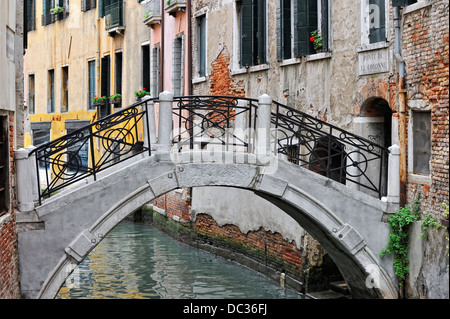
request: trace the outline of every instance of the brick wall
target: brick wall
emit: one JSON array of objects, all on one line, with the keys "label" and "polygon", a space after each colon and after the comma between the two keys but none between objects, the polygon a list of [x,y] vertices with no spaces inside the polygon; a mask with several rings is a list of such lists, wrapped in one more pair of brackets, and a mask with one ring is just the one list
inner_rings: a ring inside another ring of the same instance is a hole
[{"label": "brick wall", "polygon": [[427,100],[431,108],[431,185],[421,184],[409,181],[407,187],[407,194],[408,202],[412,202],[418,192],[421,193],[422,209],[438,215],[441,211],[441,203],[448,203],[449,189],[449,95],[448,91],[449,83],[449,33],[448,22],[449,16],[448,1],[440,0],[424,8],[404,15],[403,32],[403,55],[407,63],[406,81],[408,94],[408,101],[414,99]]},{"label": "brick wall", "polygon": [[184,189],[172,191],[157,198],[153,201],[153,205],[165,211],[170,218],[174,219],[178,219],[186,222],[190,221],[190,189]]},{"label": "brick wall", "polygon": [[18,277],[17,235],[15,229],[14,200],[14,164],[13,160],[14,122],[14,118],[11,114],[8,118],[9,141],[10,173],[10,196],[10,211],[5,215],[0,218],[0,299],[5,299],[20,298],[19,282]]},{"label": "brick wall", "polygon": [[198,214],[194,226],[195,232],[200,236],[204,236],[208,242],[212,241],[214,245],[226,248],[236,252],[241,253],[273,268],[279,271],[282,271],[296,279],[303,281],[303,274],[301,253],[297,248],[295,241],[290,242],[284,239],[281,234],[267,231],[261,228],[256,231],[250,231],[245,234],[240,231],[239,227],[229,224],[220,227],[214,219],[210,215],[204,214]]}]

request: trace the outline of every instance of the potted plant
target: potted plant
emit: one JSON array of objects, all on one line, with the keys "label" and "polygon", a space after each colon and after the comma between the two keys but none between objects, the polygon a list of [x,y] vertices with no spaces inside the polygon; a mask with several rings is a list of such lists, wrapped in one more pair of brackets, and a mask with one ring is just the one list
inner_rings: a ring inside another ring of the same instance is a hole
[{"label": "potted plant", "polygon": [[144,87],[143,89],[139,91],[135,91],[135,95],[137,100],[139,101],[143,98],[147,96],[150,96],[150,92],[146,91],[146,90]]},{"label": "potted plant", "polygon": [[64,9],[63,7],[57,6],[55,8],[51,9],[50,10],[52,14],[56,16],[57,20],[61,20],[65,17],[63,15],[65,10]]},{"label": "potted plant", "polygon": [[108,101],[107,97],[103,96],[101,97],[95,96],[92,100],[94,104],[94,106],[101,106],[106,105],[107,99]]},{"label": "potted plant", "polygon": [[314,51],[315,50],[318,52],[320,52],[323,46],[323,40],[318,30],[316,30],[311,32],[310,42],[313,42]]},{"label": "potted plant", "polygon": [[121,94],[116,94],[111,96],[110,95],[109,99],[112,104],[116,107],[116,105],[120,107],[122,97]]}]

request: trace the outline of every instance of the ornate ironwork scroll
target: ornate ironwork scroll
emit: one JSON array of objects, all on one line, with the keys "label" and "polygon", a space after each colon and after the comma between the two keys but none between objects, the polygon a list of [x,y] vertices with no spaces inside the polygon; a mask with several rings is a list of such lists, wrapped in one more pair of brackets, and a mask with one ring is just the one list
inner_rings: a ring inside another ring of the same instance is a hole
[{"label": "ornate ironwork scroll", "polygon": [[103,118],[91,124],[55,140],[40,146],[33,151],[36,155],[38,171],[38,183],[40,187],[41,179],[40,174],[45,174],[46,187],[39,191],[40,201],[61,189],[88,177],[93,175],[96,180],[96,174],[105,169],[143,152],[151,152],[150,142],[144,146],[142,130],[145,126],[148,130],[147,107],[148,100],[134,105]]},{"label": "ornate ironwork scroll", "polygon": [[386,193],[386,181],[387,159],[388,149],[364,138],[344,130],[299,111],[275,102],[275,109],[272,113],[272,123],[276,130],[276,144],[277,152],[286,156],[289,161],[305,167],[320,174],[347,185],[353,184],[360,188],[367,190],[380,198]]}]

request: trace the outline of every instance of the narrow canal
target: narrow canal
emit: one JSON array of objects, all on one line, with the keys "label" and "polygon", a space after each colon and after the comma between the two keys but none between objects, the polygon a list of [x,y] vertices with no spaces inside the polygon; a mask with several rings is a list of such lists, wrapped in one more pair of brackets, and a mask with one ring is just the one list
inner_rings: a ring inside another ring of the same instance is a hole
[{"label": "narrow canal", "polygon": [[116,226],[73,272],[59,291],[57,298],[66,299],[76,299],[87,298],[94,299],[131,298],[154,299],[201,299],[205,298],[236,299],[273,299],[277,298],[294,299],[305,299],[305,297],[294,290],[283,288],[277,283],[254,271],[229,260],[181,243],[175,240],[163,232],[151,226],[126,222],[122,222]]}]

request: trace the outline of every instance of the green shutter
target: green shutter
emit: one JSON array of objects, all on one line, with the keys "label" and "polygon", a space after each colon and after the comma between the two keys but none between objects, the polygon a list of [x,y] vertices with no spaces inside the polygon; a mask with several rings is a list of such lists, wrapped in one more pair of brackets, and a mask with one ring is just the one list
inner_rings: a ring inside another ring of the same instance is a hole
[{"label": "green shutter", "polygon": [[253,3],[254,9],[257,12],[256,17],[256,46],[256,54],[257,52],[256,60],[256,64],[262,64],[266,63],[266,0],[254,0]]},{"label": "green shutter", "polygon": [[277,44],[276,48],[277,60],[280,61],[283,59],[282,49],[284,45],[282,29],[282,16],[281,12],[282,8],[282,2],[285,0],[278,0],[276,4],[276,28]]},{"label": "green shutter", "polygon": [[253,9],[252,0],[242,0],[241,7],[241,13],[240,17],[241,19],[240,23],[241,29],[241,43],[240,47],[241,51],[241,67],[249,66],[253,65]]},{"label": "green shutter", "polygon": [[392,0],[392,5],[393,7],[397,7],[406,6],[417,2],[417,0]]},{"label": "green shutter", "polygon": [[372,10],[370,10],[369,14],[370,32],[370,43],[382,42],[386,40],[385,33],[386,35],[385,20],[385,0],[369,0],[369,5],[371,6],[373,5],[378,7],[379,13],[379,19],[376,18],[374,13],[371,16]]},{"label": "green shutter", "polygon": [[321,25],[323,44],[323,51],[327,51],[329,47],[329,39],[328,30],[329,26],[328,21],[328,0],[322,0],[322,16]]},{"label": "green shutter", "polygon": [[104,10],[104,0],[98,0],[99,4],[98,3],[99,10],[98,8],[99,17],[103,17],[105,15]]},{"label": "green shutter", "polygon": [[294,53],[296,57],[304,56],[308,54],[309,40],[309,35],[307,7],[307,2],[304,0],[295,0],[294,3]]}]

